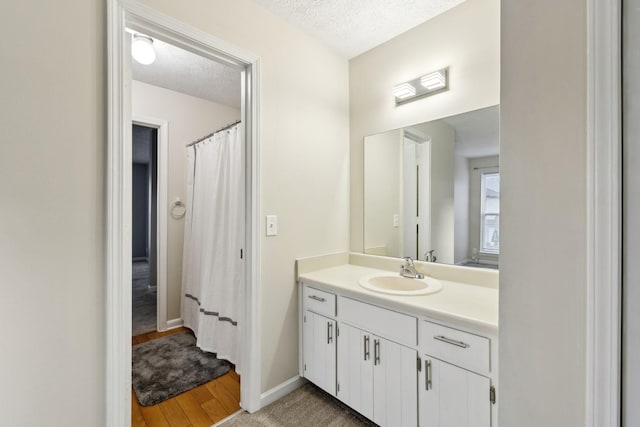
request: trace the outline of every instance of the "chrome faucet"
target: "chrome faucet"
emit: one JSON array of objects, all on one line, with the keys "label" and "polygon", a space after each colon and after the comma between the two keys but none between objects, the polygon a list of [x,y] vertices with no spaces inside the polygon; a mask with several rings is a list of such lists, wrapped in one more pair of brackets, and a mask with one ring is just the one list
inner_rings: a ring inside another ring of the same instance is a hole
[{"label": "chrome faucet", "polygon": [[428,262],[436,262],[437,258],[434,254],[435,249],[431,249],[425,253],[425,261]]},{"label": "chrome faucet", "polygon": [[400,267],[400,275],[407,278],[423,279],[424,275],[416,271],[413,261],[411,257],[404,257],[406,263]]}]

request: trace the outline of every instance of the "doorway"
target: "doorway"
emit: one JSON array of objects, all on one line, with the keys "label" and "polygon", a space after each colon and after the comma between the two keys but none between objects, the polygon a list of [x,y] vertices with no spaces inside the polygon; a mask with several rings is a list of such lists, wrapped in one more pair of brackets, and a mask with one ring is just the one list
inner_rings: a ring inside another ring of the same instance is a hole
[{"label": "doorway", "polygon": [[158,227],[157,214],[158,186],[157,154],[158,150],[158,133],[156,128],[133,124],[132,129],[132,337],[158,330],[157,305],[157,273],[158,269],[157,244]]},{"label": "doorway", "polygon": [[241,407],[251,412],[260,408],[260,332],[258,320],[260,316],[259,281],[258,269],[259,263],[259,220],[258,122],[259,58],[210,35],[157,12],[149,7],[130,1],[109,0],[109,131],[108,176],[107,295],[107,425],[127,425],[131,419],[131,394],[123,395],[122,390],[131,390],[131,318],[123,315],[131,303],[131,190],[130,186],[131,172],[131,110],[125,106],[131,101],[131,79],[130,38],[124,30],[128,28],[170,42],[174,45],[207,58],[223,62],[240,70],[242,83],[241,132],[246,145],[244,160],[246,167],[245,229],[246,235],[244,249],[246,282],[244,300],[245,308],[242,323],[243,370],[242,374]]}]

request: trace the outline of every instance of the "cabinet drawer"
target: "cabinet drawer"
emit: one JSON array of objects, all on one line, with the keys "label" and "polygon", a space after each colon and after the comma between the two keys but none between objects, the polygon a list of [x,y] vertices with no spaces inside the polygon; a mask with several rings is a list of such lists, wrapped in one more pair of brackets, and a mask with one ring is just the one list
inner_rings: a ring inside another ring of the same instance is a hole
[{"label": "cabinet drawer", "polygon": [[415,346],[417,337],[417,320],[415,317],[393,311],[344,297],[340,297],[338,306],[340,312],[339,314],[341,321],[355,325],[367,331],[407,346]]},{"label": "cabinet drawer", "polygon": [[335,317],[336,313],[336,295],[304,285],[303,290],[303,303],[306,310],[309,310],[326,316]]},{"label": "cabinet drawer", "polygon": [[439,358],[448,362],[467,369],[478,372],[490,372],[490,339],[430,322],[423,321],[420,335],[420,347],[422,351],[431,356]]}]

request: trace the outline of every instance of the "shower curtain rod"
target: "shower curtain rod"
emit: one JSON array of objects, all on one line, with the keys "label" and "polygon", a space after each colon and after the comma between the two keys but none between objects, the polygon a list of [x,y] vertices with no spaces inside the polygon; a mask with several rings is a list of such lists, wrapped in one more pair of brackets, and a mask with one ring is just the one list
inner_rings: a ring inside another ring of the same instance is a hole
[{"label": "shower curtain rod", "polygon": [[228,129],[242,122],[239,120],[231,124],[225,126],[217,130],[186,145],[186,147],[189,147],[201,142],[209,138],[217,133]]}]

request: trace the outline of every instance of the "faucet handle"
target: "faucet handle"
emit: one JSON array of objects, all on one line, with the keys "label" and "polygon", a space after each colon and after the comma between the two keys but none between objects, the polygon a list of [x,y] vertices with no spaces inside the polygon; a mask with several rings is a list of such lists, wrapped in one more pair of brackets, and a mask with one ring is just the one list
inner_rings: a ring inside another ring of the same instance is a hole
[{"label": "faucet handle", "polygon": [[404,257],[405,260],[407,265],[413,266],[414,265],[413,263],[413,259],[409,256]]}]

